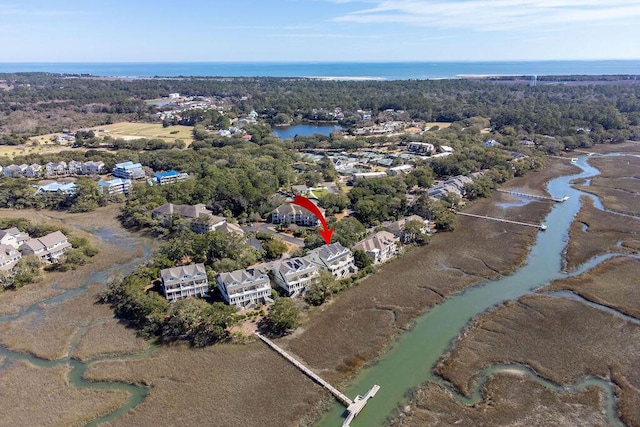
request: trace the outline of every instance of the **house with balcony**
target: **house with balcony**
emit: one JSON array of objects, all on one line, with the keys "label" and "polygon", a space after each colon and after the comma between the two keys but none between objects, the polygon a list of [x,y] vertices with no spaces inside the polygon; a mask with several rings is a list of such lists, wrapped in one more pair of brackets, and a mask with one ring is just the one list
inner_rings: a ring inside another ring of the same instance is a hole
[{"label": "house with balcony", "polygon": [[81,170],[82,174],[87,175],[95,175],[104,173],[104,169],[105,165],[102,161],[89,161],[82,163]]},{"label": "house with balcony", "polygon": [[78,161],[72,160],[67,164],[67,171],[68,173],[73,175],[77,174],[81,174],[82,170],[82,163]]},{"label": "house with balcony", "polygon": [[153,184],[162,185],[172,184],[178,182],[183,181],[189,178],[189,175],[186,173],[180,173],[174,170],[164,172],[156,172],[152,180]]},{"label": "house with balcony", "polygon": [[41,176],[42,172],[42,166],[38,164],[32,164],[26,167],[24,171],[24,176],[30,178],[36,178]]},{"label": "house with balcony", "polygon": [[54,263],[58,262],[61,256],[68,250],[72,248],[72,245],[67,241],[67,237],[61,231],[56,231],[45,236],[38,238],[29,239],[21,245],[20,249],[24,255],[34,254],[42,260],[49,263]]},{"label": "house with balcony", "polygon": [[167,203],[160,206],[152,211],[152,217],[160,222],[164,227],[168,227],[172,224],[173,218],[177,217],[186,219],[189,223],[190,229],[196,233],[203,234],[214,230],[225,223],[226,219],[222,217],[216,216],[203,204],[189,205],[176,205],[171,203]]},{"label": "house with balcony", "polygon": [[435,225],[432,221],[426,220],[417,215],[412,215],[390,223],[385,228],[385,230],[391,233],[395,236],[400,239],[401,242],[405,244],[413,242],[416,237],[415,231],[406,229],[406,224],[413,221],[414,221],[422,225],[419,230],[422,233],[430,234],[434,231]]},{"label": "house with balcony", "polygon": [[160,273],[162,284],[162,288],[165,298],[171,302],[190,297],[203,297],[207,295],[209,288],[208,280],[204,264],[198,263],[178,267],[163,269]]},{"label": "house with balcony", "polygon": [[20,259],[21,259],[22,255],[17,249],[10,245],[0,244],[0,271],[11,272]]},{"label": "house with balcony", "polygon": [[116,164],[112,172],[115,177],[132,180],[145,178],[145,174],[141,164],[139,163],[134,163],[130,161],[125,162]]},{"label": "house with balcony", "polygon": [[273,264],[272,273],[275,283],[283,289],[289,297],[296,296],[303,292],[318,279],[319,275],[318,267],[304,258],[292,258],[279,261]]},{"label": "house with balcony", "polygon": [[311,263],[315,265],[319,268],[330,272],[335,277],[339,279],[350,276],[358,270],[354,263],[354,257],[350,249],[344,247],[339,243],[333,243],[328,245],[324,245],[309,252],[304,258]]},{"label": "house with balcony", "polygon": [[238,307],[246,307],[261,303],[271,302],[271,288],[269,276],[257,268],[251,268],[246,270],[242,269],[226,273],[220,273],[217,277],[217,286],[224,300],[230,305],[235,305]]},{"label": "house with balcony", "polygon": [[108,181],[98,181],[97,185],[100,191],[109,195],[116,194],[127,194],[130,192],[132,181],[128,179],[116,178]]},{"label": "house with balcony", "polygon": [[3,169],[3,175],[6,177],[16,178],[17,177],[24,177],[24,173],[28,166],[28,165],[25,164],[19,165],[12,164],[7,166]]},{"label": "house with balcony", "polygon": [[59,162],[50,162],[45,165],[44,172],[47,177],[49,177],[61,175],[65,175],[67,172],[67,163],[63,161]]},{"label": "house with balcony", "polygon": [[17,249],[25,242],[30,239],[27,233],[19,231],[17,227],[12,227],[4,230],[0,230],[0,245],[8,245],[13,247]]},{"label": "house with balcony", "polygon": [[362,250],[372,260],[373,264],[381,264],[396,256],[398,251],[397,247],[398,237],[387,231],[379,231],[373,235],[359,242],[353,246],[353,250]]},{"label": "house with balcony", "polygon": [[76,192],[76,187],[75,183],[59,183],[54,181],[54,182],[39,187],[35,194],[52,195],[58,195],[65,196],[74,195]]},{"label": "house with balcony", "polygon": [[435,153],[435,147],[434,145],[430,143],[416,142],[410,142],[408,145],[409,150],[416,153],[424,153],[422,154],[431,153]]},{"label": "house with balcony", "polygon": [[[289,203],[284,203],[271,212],[271,222],[274,224],[280,224],[286,222],[303,226],[318,226],[318,218],[308,210],[297,205]],[[324,215],[325,209],[319,208],[320,212]]]}]

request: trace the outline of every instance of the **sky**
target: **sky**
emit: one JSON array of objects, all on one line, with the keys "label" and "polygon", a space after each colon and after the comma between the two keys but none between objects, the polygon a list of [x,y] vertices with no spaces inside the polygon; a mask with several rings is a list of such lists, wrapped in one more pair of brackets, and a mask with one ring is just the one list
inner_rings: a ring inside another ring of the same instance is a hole
[{"label": "sky", "polygon": [[591,59],[640,59],[640,0],[199,0],[179,1],[153,0],[18,0],[0,1],[0,62],[280,62],[310,62],[471,61],[560,60]]}]

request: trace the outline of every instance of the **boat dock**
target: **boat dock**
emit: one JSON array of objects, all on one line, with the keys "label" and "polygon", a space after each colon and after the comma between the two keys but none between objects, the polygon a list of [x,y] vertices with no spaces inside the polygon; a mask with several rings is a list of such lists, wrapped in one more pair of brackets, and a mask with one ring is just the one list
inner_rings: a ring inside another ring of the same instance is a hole
[{"label": "boat dock", "polygon": [[515,191],[500,189],[496,191],[502,192],[508,194],[524,197],[532,198],[540,200],[550,200],[556,202],[563,202],[569,199],[568,195],[563,197],[564,198],[556,198],[525,193]]},{"label": "boat dock", "polygon": [[543,231],[547,228],[545,224],[538,224],[528,223],[500,218],[491,217],[456,211],[454,211],[456,214],[466,216],[496,221],[524,226],[533,227]]},{"label": "boat dock", "polygon": [[369,399],[375,396],[381,386],[375,385],[363,396],[357,396],[352,400],[320,377],[270,340],[257,332],[254,332],[256,336],[299,369],[314,381],[326,389],[339,401],[347,408],[348,415],[343,423],[342,427],[349,427],[354,418],[359,414],[366,404]]}]

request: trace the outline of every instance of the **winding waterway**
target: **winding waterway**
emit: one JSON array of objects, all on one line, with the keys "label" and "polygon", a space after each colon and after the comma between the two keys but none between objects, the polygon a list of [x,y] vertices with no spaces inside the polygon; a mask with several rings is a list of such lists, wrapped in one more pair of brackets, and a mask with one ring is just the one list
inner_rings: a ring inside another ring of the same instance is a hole
[{"label": "winding waterway", "polygon": [[[346,390],[348,396],[363,395],[376,383],[381,386],[375,398],[351,424],[355,427],[383,426],[396,409],[407,402],[406,396],[410,390],[428,381],[443,384],[443,380],[432,373],[432,369],[470,320],[492,307],[509,300],[514,300],[555,280],[581,274],[615,255],[609,254],[597,257],[568,273],[562,270],[563,253],[568,239],[568,231],[574,217],[580,209],[580,196],[584,193],[572,187],[569,182],[582,178],[586,179],[598,175],[599,171],[588,164],[586,156],[581,156],[576,163],[583,171],[578,174],[556,178],[548,183],[547,188],[552,197],[561,198],[568,194],[569,199],[563,203],[556,203],[546,219],[547,230],[539,233],[524,265],[512,275],[480,284],[448,298],[441,304],[430,309],[417,320],[413,329],[403,334],[394,345],[371,366],[363,370]],[[604,389],[607,397],[607,414],[610,423],[615,426],[621,425],[615,414],[615,408],[611,386],[606,381],[595,378],[588,378],[575,385],[575,390],[594,384]],[[337,403],[318,425],[325,427],[341,425],[345,409]],[[481,376],[473,399],[466,399],[456,393],[458,400],[468,403],[479,398],[479,389],[484,381]],[[529,372],[527,376],[540,380],[542,384],[557,387],[524,368],[518,368]],[[499,371],[500,367],[484,372],[485,377],[491,373]]]},{"label": "winding waterway", "polygon": [[[127,356],[118,355],[110,356],[104,356],[82,361],[73,358],[77,345],[88,329],[90,325],[85,325],[78,330],[73,338],[66,356],[60,359],[52,360],[43,359],[30,354],[11,350],[0,344],[0,356],[5,358],[0,367],[0,372],[8,368],[18,361],[26,361],[38,367],[49,368],[65,364],[71,367],[68,378],[69,383],[74,387],[126,391],[129,395],[129,399],[119,408],[90,422],[87,426],[93,426],[113,420],[141,403],[147,395],[148,388],[143,386],[116,382],[95,382],[83,380],[84,371],[94,362],[111,359],[127,360],[148,357],[156,350],[157,346],[151,346],[146,350],[138,354]],[[107,283],[112,275],[127,275],[141,263],[148,259],[151,253],[147,246],[143,246],[144,256],[133,259],[125,264],[119,264],[102,271],[94,272],[77,288],[65,290],[61,293],[43,301],[39,301],[22,309],[16,314],[0,316],[0,323],[13,321],[23,317],[35,314],[36,318],[43,318],[46,307],[63,303],[76,296],[86,292],[90,285],[96,283]],[[134,247],[138,242],[133,239],[119,235],[110,229],[104,228],[93,233],[107,243],[116,243],[128,247]],[[57,284],[51,284],[52,288],[58,289]]]}]

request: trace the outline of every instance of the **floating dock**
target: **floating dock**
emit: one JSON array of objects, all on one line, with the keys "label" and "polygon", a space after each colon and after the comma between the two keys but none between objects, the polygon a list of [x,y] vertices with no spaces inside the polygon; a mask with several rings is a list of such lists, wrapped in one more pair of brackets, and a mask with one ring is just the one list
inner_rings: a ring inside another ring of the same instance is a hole
[{"label": "floating dock", "polygon": [[294,365],[315,382],[327,389],[331,394],[347,408],[348,415],[343,423],[342,427],[349,427],[354,418],[360,413],[370,398],[374,397],[381,386],[375,385],[363,396],[358,395],[353,401],[344,394],[335,388],[297,360],[270,340],[257,332],[254,334],[270,347]]}]

